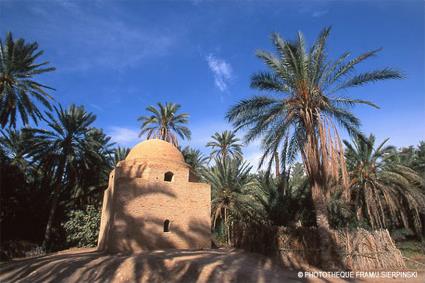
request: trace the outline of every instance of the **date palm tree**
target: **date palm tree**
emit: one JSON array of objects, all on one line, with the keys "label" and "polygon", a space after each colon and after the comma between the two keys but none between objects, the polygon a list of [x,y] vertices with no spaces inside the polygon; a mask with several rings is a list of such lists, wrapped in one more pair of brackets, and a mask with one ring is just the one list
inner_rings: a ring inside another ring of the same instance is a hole
[{"label": "date palm tree", "polygon": [[12,127],[16,127],[16,116],[19,114],[24,125],[28,125],[30,117],[35,123],[43,116],[34,100],[36,100],[42,104],[51,111],[51,107],[49,101],[53,98],[45,91],[53,89],[34,80],[37,75],[55,70],[55,67],[48,67],[49,61],[39,63],[35,61],[43,54],[43,50],[38,50],[38,44],[35,42],[31,43],[27,43],[22,39],[14,40],[11,33],[8,32],[4,41],[0,37],[0,124],[3,129],[8,124]]},{"label": "date palm tree", "polygon": [[422,233],[422,224],[420,216],[420,211],[425,209],[425,198],[424,191],[420,188],[424,186],[424,181],[418,173],[412,169],[397,162],[396,149],[392,146],[386,146],[388,139],[375,146],[375,136],[371,134],[369,137],[355,137],[352,142],[344,141],[346,148],[346,156],[347,164],[350,174],[352,197],[358,221],[366,219],[372,228],[385,228],[392,224],[404,226],[406,228],[412,228],[420,237]]},{"label": "date palm tree", "polygon": [[157,108],[153,106],[146,107],[146,110],[152,114],[149,116],[142,116],[137,119],[142,123],[139,136],[146,134],[148,139],[155,138],[161,139],[171,143],[177,146],[178,144],[177,135],[182,139],[190,139],[191,135],[191,131],[184,125],[188,123],[188,119],[189,115],[186,113],[177,114],[181,106],[179,104],[171,103],[167,103],[164,105],[160,103],[157,103]]},{"label": "date palm tree", "polygon": [[[290,160],[299,152],[303,161],[310,184],[319,236],[322,247],[321,252],[322,264],[331,263],[331,243],[326,198],[337,181],[342,177],[344,188],[348,188],[348,181],[346,177],[342,146],[337,129],[339,125],[350,134],[357,134],[361,122],[349,109],[356,104],[363,104],[378,107],[367,100],[348,98],[345,91],[352,87],[359,87],[376,81],[401,78],[400,73],[389,68],[360,73],[355,70],[358,64],[377,54],[379,50],[373,50],[349,60],[350,53],[346,52],[333,61],[327,57],[326,44],[331,28],[325,28],[311,47],[307,49],[303,35],[299,32],[294,42],[287,41],[276,33],[272,35],[272,41],[277,51],[277,55],[264,51],[258,51],[257,55],[270,70],[254,74],[251,79],[251,87],[269,93],[242,100],[231,108],[227,116],[237,129],[246,128],[245,143],[262,137],[263,156],[261,163],[277,151],[282,155],[281,149],[286,136],[289,138],[289,146],[286,154]],[[338,176],[341,171],[343,176]]]},{"label": "date palm tree", "polygon": [[198,179],[200,179],[205,168],[208,158],[203,155],[199,149],[195,149],[188,146],[187,146],[181,151],[184,157],[186,163],[190,165],[192,170],[192,171]]},{"label": "date palm tree", "polygon": [[312,215],[310,199],[308,187],[308,183],[303,177],[299,167],[295,166],[297,168],[292,175],[291,180],[287,179],[288,185],[287,183],[285,194],[282,194],[279,188],[281,180],[272,177],[265,172],[261,171],[258,173],[256,177],[258,181],[257,184],[250,193],[256,202],[260,204],[261,209],[257,210],[256,213],[266,221],[270,221],[272,225],[283,226],[293,226],[297,222],[305,224],[310,224],[308,221],[315,218],[310,216]]},{"label": "date palm tree", "polygon": [[0,130],[0,147],[4,153],[8,158],[10,160],[10,164],[16,166],[25,172],[29,162],[27,158],[26,159],[29,136],[23,132],[18,130],[12,129],[5,130]]},{"label": "date palm tree", "polygon": [[211,205],[213,228],[214,230],[217,226],[217,222],[223,223],[226,229],[226,237],[229,244],[231,244],[231,233],[232,221],[236,219],[241,219],[246,211],[250,209],[253,199],[248,193],[256,183],[255,175],[250,174],[251,166],[245,162],[238,159],[216,159],[213,167],[205,171],[203,175],[212,188],[212,200]]},{"label": "date palm tree", "polygon": [[229,157],[238,158],[238,159],[242,158],[242,146],[239,142],[239,138],[236,137],[235,132],[226,130],[220,133],[216,132],[211,138],[212,140],[205,145],[212,148],[211,158],[221,158],[225,159]]},{"label": "date palm tree", "polygon": [[61,192],[61,197],[65,205],[74,209],[78,207],[82,208],[89,204],[101,205],[101,198],[99,198],[107,187],[110,173],[113,167],[111,163],[111,158],[114,152],[112,148],[111,137],[107,136],[101,129],[94,128],[90,128],[87,132],[85,139],[84,146],[73,165],[70,169],[71,174],[66,179],[66,190]]},{"label": "date palm tree", "polygon": [[54,108],[54,112],[48,112],[46,117],[47,129],[43,129],[29,128],[24,130],[32,135],[32,144],[29,149],[29,154],[39,167],[43,169],[46,175],[51,177],[52,187],[50,209],[43,242],[43,246],[46,250],[50,241],[51,232],[54,216],[63,190],[72,186],[77,182],[78,173],[84,168],[88,169],[99,163],[104,157],[101,153],[105,150],[99,148],[104,146],[103,142],[94,138],[99,135],[93,133],[92,123],[97,119],[93,114],[85,111],[84,107],[72,105],[68,108],[64,110],[60,105]]},{"label": "date palm tree", "polygon": [[116,166],[118,163],[119,162],[125,159],[130,151],[130,148],[124,147],[116,147],[113,153],[113,158],[112,163],[113,161],[113,166]]},{"label": "date palm tree", "polygon": [[420,141],[418,145],[416,147],[410,146],[409,147],[401,148],[398,153],[398,159],[400,163],[413,169],[423,176],[421,177],[425,180],[425,143],[424,141]]}]

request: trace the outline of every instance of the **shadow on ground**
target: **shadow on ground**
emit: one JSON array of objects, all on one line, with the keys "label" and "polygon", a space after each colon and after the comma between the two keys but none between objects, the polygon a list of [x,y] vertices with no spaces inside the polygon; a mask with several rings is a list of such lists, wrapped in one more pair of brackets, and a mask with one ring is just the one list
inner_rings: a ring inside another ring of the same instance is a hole
[{"label": "shadow on ground", "polygon": [[130,255],[101,253],[88,249],[78,249],[62,253],[28,259],[19,260],[5,264],[0,267],[0,282],[7,282],[298,282],[296,273],[282,270],[269,259],[259,255],[243,252],[239,250],[173,250],[146,252]]},{"label": "shadow on ground", "polygon": [[256,282],[340,282],[357,282],[372,283],[397,282],[414,283],[425,282],[425,273],[418,273],[418,277],[406,280],[398,278],[380,279],[375,278],[351,280],[331,279],[314,279],[298,278],[298,271],[291,271],[282,267],[279,263],[261,255],[233,249],[179,250],[171,250],[144,252],[133,254],[107,254],[98,252],[93,249],[75,249],[40,257],[18,260],[0,265],[0,282],[123,282],[239,282],[243,283]]}]

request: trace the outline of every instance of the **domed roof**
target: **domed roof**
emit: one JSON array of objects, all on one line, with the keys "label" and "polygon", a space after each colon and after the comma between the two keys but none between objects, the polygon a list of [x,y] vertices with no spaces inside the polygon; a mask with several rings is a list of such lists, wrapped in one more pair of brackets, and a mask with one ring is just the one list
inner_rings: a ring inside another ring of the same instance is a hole
[{"label": "domed roof", "polygon": [[185,162],[182,154],[175,146],[168,142],[158,139],[150,139],[139,143],[131,149],[125,160],[144,159],[150,160],[155,159],[162,159],[173,162]]}]

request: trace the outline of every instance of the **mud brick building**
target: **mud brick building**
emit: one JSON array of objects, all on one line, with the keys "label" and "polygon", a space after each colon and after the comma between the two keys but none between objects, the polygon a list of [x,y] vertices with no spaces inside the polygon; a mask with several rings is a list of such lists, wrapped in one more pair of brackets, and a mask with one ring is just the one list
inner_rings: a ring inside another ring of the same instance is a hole
[{"label": "mud brick building", "polygon": [[211,224],[210,220],[211,200],[210,185],[198,182],[197,178],[191,171],[189,165],[185,163],[182,153],[170,143],[156,139],[140,142],[132,149],[125,160],[118,163],[110,175],[108,188],[104,194],[101,223],[98,242],[98,249],[113,252],[138,252],[136,251],[174,248],[179,249],[190,249],[209,248],[211,244]]}]

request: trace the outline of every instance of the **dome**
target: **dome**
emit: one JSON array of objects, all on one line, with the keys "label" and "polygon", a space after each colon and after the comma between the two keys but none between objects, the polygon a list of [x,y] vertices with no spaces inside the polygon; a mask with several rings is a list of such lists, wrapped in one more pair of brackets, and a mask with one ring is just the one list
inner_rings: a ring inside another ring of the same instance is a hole
[{"label": "dome", "polygon": [[182,154],[175,146],[168,142],[158,139],[150,139],[139,143],[131,149],[125,160],[144,159],[150,160],[155,159],[163,159],[172,162],[185,162]]}]

